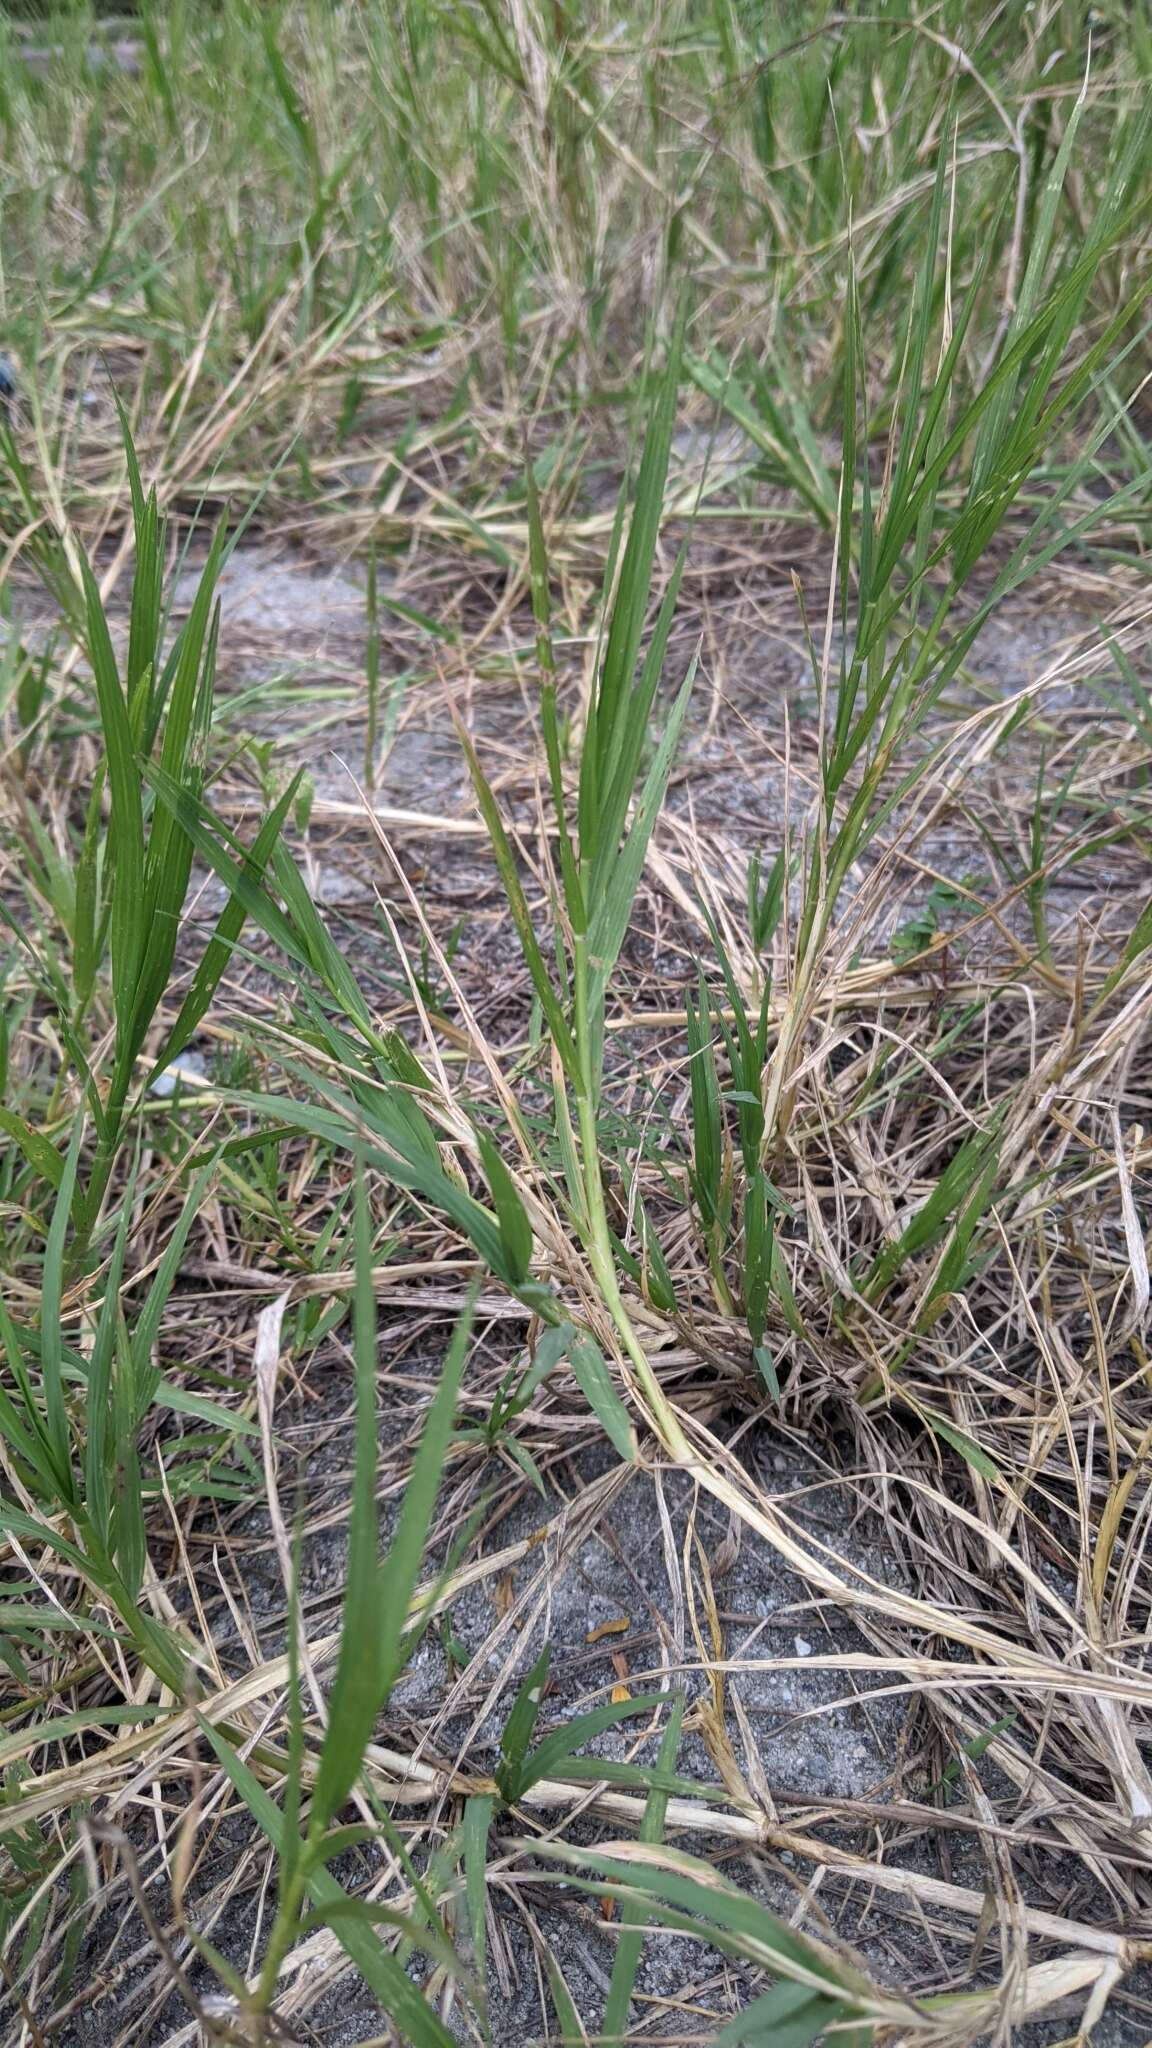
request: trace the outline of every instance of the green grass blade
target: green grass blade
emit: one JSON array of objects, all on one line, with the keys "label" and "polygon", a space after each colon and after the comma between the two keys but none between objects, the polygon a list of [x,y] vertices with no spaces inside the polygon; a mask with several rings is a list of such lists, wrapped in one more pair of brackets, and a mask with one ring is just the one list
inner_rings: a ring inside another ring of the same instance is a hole
[{"label": "green grass blade", "polygon": [[715,2048],[759,2048],[800,2048],[806,2048],[844,2015],[848,2008],[812,1991],[805,1985],[785,1982],[758,1996],[716,2035]]},{"label": "green grass blade", "polygon": [[[664,1702],[663,1694],[636,1695],[627,1701],[610,1703],[575,1718],[541,1742],[524,1760],[518,1773],[516,1799],[522,1798],[532,1785],[558,1773],[569,1762],[575,1760],[575,1752],[585,1744],[630,1718],[657,1710]],[[593,1775],[611,1761],[597,1757],[585,1760]]]},{"label": "green grass blade", "polygon": [[[1040,303],[1057,218],[1081,120],[1087,100],[1087,80],[1068,116],[1060,146],[1046,177],[1034,223],[1030,250],[1021,287],[1006,338],[1010,344],[1032,321]],[[974,495],[982,490],[1003,446],[1020,373],[1003,381],[984,419],[973,455],[970,488]]]},{"label": "green grass blade", "polygon": [[753,1896],[743,1892],[705,1862],[675,1849],[640,1846],[630,1855],[615,1844],[609,1851],[587,1850],[553,1840],[543,1852],[566,1866],[569,1872],[588,1872],[586,1878],[570,1877],[582,1890],[597,1892],[606,1888],[639,1898],[649,1910],[662,1901],[661,1924],[702,1935],[727,1954],[751,1960],[820,1991],[836,2002],[854,2004],[869,1994],[866,1981],[813,1940],[796,1933]]},{"label": "green grass blade", "polygon": [[138,743],[146,729],[149,704],[159,652],[163,591],[163,540],[154,488],[146,500],[128,416],[115,385],[113,395],[119,419],[129,482],[133,516],[135,551],[128,652],[125,681],[130,722]]},{"label": "green grass blade", "polygon": [[582,1392],[598,1421],[622,1459],[633,1464],[638,1456],[635,1434],[626,1408],[618,1392],[608,1364],[598,1344],[588,1334],[576,1334],[571,1341],[568,1354],[573,1373]]},{"label": "green grass blade", "polygon": [[112,889],[111,934],[114,1002],[120,1031],[130,1030],[146,936],[144,902],[139,883],[144,873],[144,837],[141,781],[134,754],[134,742],[106,619],[96,582],[85,556],[80,558],[87,613],[87,645],[94,676],[107,760],[111,810],[111,849],[116,868]]},{"label": "green grass blade", "polygon": [[596,826],[598,851],[591,867],[587,893],[591,902],[596,904],[613,873],[647,738],[652,706],[660,679],[677,603],[686,557],[686,547],[681,547],[665,592],[639,677],[623,705],[618,726],[616,752],[610,770],[601,770],[601,794]]},{"label": "green grass blade", "polygon": [[714,354],[708,361],[688,354],[683,365],[688,376],[707,397],[722,408],[732,422],[772,465],[774,478],[793,490],[825,529],[830,530],[836,518],[835,491],[829,476],[819,465],[815,446],[806,452],[793,432],[788,432],[776,408],[758,404],[737,379],[732,366]]},{"label": "green grass blade", "polygon": [[497,1774],[503,1796],[512,1804],[520,1796],[520,1777],[539,1718],[551,1663],[551,1648],[546,1643],[520,1686],[500,1736],[501,1764]]},{"label": "green grass blade", "polygon": [[19,1398],[18,1402],[0,1380],[0,1430],[13,1454],[28,1466],[30,1479],[44,1504],[53,1508],[64,1495],[54,1447],[26,1367],[20,1336],[4,1303],[0,1299],[0,1338],[8,1370]]},{"label": "green grass blade", "polygon": [[[237,893],[231,893],[197,968],[179,1013],[148,1076],[148,1087],[164,1070],[166,1066],[184,1050],[210,1006],[220,982],[232,958],[247,915],[245,903]],[[280,835],[299,788],[303,770],[299,771],[262,824],[244,860],[243,872],[254,889],[261,890]]]},{"label": "green grass blade", "polygon": [[[597,690],[595,743],[599,786],[602,791],[610,784],[616,767],[629,690],[641,644],[663,507],[664,490],[674,426],[687,302],[679,311],[644,444],[631,521],[623,553],[611,621]],[[587,859],[597,848],[585,838],[586,815],[581,807],[581,852]]]},{"label": "green grass blade", "polygon": [[567,1070],[574,1080],[578,1075],[578,1064],[569,1026],[538,941],[512,849],[491,789],[484,774],[471,739],[461,728],[461,738],[475,790],[523,955],[555,1043]]},{"label": "green grass blade", "polygon": [[64,1165],[44,1253],[41,1277],[40,1357],[44,1399],[45,1427],[62,1502],[76,1501],[75,1477],[72,1468],[72,1442],[63,1382],[62,1330],[65,1258],[80,1151],[84,1133],[83,1115],[77,1118]]},{"label": "green grass blade", "polygon": [[329,1718],[313,1796],[310,1836],[315,1841],[338,1812],[356,1779],[377,1717],[403,1665],[412,1598],[420,1575],[470,1337],[471,1310],[458,1323],[424,1427],[391,1548],[383,1565],[377,1559],[376,1473],[379,1453],[376,1412],[376,1325],[367,1198],[360,1169],[355,1206],[356,1281],[354,1299],[354,1353],[356,1372],[356,1432],[347,1582],[340,1650],[330,1701]]},{"label": "green grass blade", "polygon": [[130,1342],[122,1312],[115,1317],[111,1411],[112,1518],[112,1553],[117,1572],[129,1597],[125,1619],[134,1616],[146,1566],[147,1542],[142,1499],[135,1416],[135,1374]]},{"label": "green grass blade", "polygon": [[325,1107],[284,1096],[263,1096],[235,1090],[229,1098],[269,1117],[274,1121],[315,1136],[342,1150],[362,1145],[366,1162],[400,1186],[413,1191],[443,1211],[470,1240],[493,1272],[498,1271],[504,1255],[498,1226],[491,1214],[424,1152],[415,1150],[408,1125],[397,1116],[393,1103],[384,1091],[377,1089],[363,1107],[328,1083],[317,1083],[314,1075],[300,1074],[302,1085],[313,1084],[324,1099]]},{"label": "green grass blade", "polygon": [[380,1592],[376,1482],[379,1451],[376,1405],[376,1315],[372,1281],[372,1244],[363,1166],[358,1162],[354,1208],[355,1284],[353,1315],[353,1352],[356,1385],[354,1459],[340,1650],[329,1703],[329,1715],[312,1802],[310,1833],[314,1841],[327,1829],[354,1784],[384,1696],[383,1618],[377,1609]]},{"label": "green grass blade", "polygon": [[[381,1649],[386,1693],[394,1686],[410,1648],[409,1618],[416,1589],[422,1574],[438,1489],[452,1437],[458,1396],[469,1354],[478,1282],[458,1320],[428,1412],[406,1487],[396,1532],[381,1571],[381,1605],[384,1610]],[[427,1617],[415,1625],[422,1629]]]},{"label": "green grass blade", "polygon": [[692,1189],[705,1231],[714,1231],[720,1219],[722,1179],[723,1131],[719,1084],[711,1031],[711,1007],[702,976],[697,1000],[686,996],[686,1033],[689,1051],[690,1102],[693,1140]]},{"label": "green grass blade", "polygon": [[591,981],[593,1006],[600,1004],[623,943],[653,829],[662,807],[698,665],[694,657],[671,711],[636,807],[628,834],[608,876],[593,911],[589,931],[589,952],[594,965]]},{"label": "green grass blade", "polygon": [[[384,2008],[414,2048],[456,2048],[454,2037],[434,2014],[397,1958],[385,1947],[369,1923],[341,1917],[338,1909],[349,1900],[347,1894],[330,1872],[319,1866],[309,1875],[308,1890],[317,1908],[335,1910],[331,1925],[336,1937]],[[274,1847],[282,1852],[284,1841],[283,1816],[257,1778],[220,1731],[201,1716],[198,1724],[222,1768]]]},{"label": "green grass blade", "polygon": [[478,1130],[477,1141],[499,1228],[505,1267],[502,1277],[513,1287],[520,1287],[529,1277],[533,1248],[533,1232],[528,1216],[514,1182],[495,1145],[486,1132]]},{"label": "green grass blade", "polygon": [[492,1794],[474,1794],[466,1801],[461,1827],[461,1836],[465,1882],[465,1899],[468,1913],[474,1971],[482,1992],[486,1984],[487,1966],[487,1860],[489,1835],[495,1804]]},{"label": "green grass blade", "polygon": [[128,1238],[134,1215],[136,1172],[134,1165],[122,1202],[121,1215],[104,1284],[104,1291],[88,1363],[84,1456],[86,1512],[90,1523],[108,1554],[112,1556],[111,1519],[111,1481],[116,1469],[116,1450],[111,1431],[112,1418],[110,1396],[121,1316],[120,1295]]},{"label": "green grass blade", "polygon": [[43,1134],[32,1129],[26,1120],[15,1112],[0,1108],[0,1130],[16,1144],[36,1173],[48,1181],[55,1190],[59,1191],[65,1170],[64,1162],[56,1148]]},{"label": "green grass blade", "polygon": [[171,1231],[141,1308],[134,1317],[131,1340],[135,1391],[135,1427],[139,1428],[154,1396],[160,1373],[153,1356],[164,1310],[180,1271],[189,1234],[200,1213],[208,1186],[217,1168],[218,1154],[214,1152],[192,1181],[178,1217]]},{"label": "green grass blade", "polygon": [[[601,2028],[602,2036],[610,2040],[627,2033],[629,2009],[643,1947],[643,1909],[630,1901],[621,1904],[621,1928]],[[662,1735],[657,1768],[671,1773],[678,1753],[685,1705],[684,1694],[674,1694],[671,1700],[668,1720]],[[646,1843],[658,1843],[662,1840],[668,1795],[658,1788],[649,1793],[639,1831],[639,1839]]]},{"label": "green grass blade", "polygon": [[580,2019],[578,2010],[557,1958],[546,1948],[544,1958],[548,1977],[549,1989],[559,2026],[559,2041],[562,2048],[587,2048],[588,2037]]}]

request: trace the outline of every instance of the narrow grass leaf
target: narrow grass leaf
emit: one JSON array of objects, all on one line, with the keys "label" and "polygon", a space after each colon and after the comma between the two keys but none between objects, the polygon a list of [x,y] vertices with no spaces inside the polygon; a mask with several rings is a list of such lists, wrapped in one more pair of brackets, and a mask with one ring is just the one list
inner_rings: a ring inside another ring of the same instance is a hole
[{"label": "narrow grass leaf", "polygon": [[[575,1718],[541,1742],[525,1759],[520,1768],[516,1798],[522,1798],[532,1785],[559,1772],[580,1747],[628,1719],[657,1710],[665,1701],[661,1694],[635,1696],[626,1702],[610,1703]],[[597,1758],[588,1760],[593,1775],[606,1760]]]},{"label": "narrow grass leaf", "polygon": [[178,1217],[171,1231],[142,1306],[134,1318],[131,1339],[135,1388],[135,1424],[139,1428],[159,1383],[160,1371],[153,1356],[164,1311],[180,1270],[189,1234],[200,1213],[208,1186],[217,1168],[219,1154],[213,1153],[192,1181]]},{"label": "narrow grass leaf", "polygon": [[771,1968],[830,1997],[855,2003],[855,1996],[868,1996],[868,1986],[850,1967],[786,1925],[756,1899],[741,1891],[706,1862],[670,1848],[617,1844],[606,1850],[587,1850],[553,1840],[540,1852],[565,1864],[570,1872],[587,1871],[587,1878],[569,1877],[582,1889],[594,1892],[609,1887],[638,1896],[649,1909],[659,1900],[666,1906],[660,1924],[705,1934],[722,1951]]},{"label": "narrow grass leaf", "polygon": [[529,1277],[533,1248],[533,1232],[528,1216],[511,1175],[493,1141],[485,1131],[477,1130],[477,1143],[498,1223],[505,1269],[501,1276],[513,1287],[521,1286]]},{"label": "narrow grass leaf", "polygon": [[987,1481],[1004,1483],[1004,1474],[994,1460],[972,1437],[936,1411],[917,1403],[917,1412],[932,1431]]},{"label": "narrow grass leaf", "polygon": [[84,1128],[83,1114],[77,1117],[56,1196],[41,1271],[40,1361],[44,1398],[44,1423],[62,1503],[75,1502],[75,1479],[72,1469],[71,1433],[64,1391],[62,1338],[65,1250]]},{"label": "narrow grass leaf", "polygon": [[772,466],[773,478],[791,488],[825,528],[830,530],[835,520],[835,489],[827,472],[814,474],[812,462],[803,460],[794,435],[788,432],[778,411],[760,404],[737,379],[731,366],[714,353],[708,360],[687,354],[683,363],[686,373],[702,392],[723,410],[738,429]]},{"label": "narrow grass leaf", "polygon": [[[373,1927],[361,1919],[334,1918],[331,1929],[365,1981],[414,2048],[455,2048],[455,2038],[434,2014],[397,1958],[382,1944]],[[223,1734],[201,1715],[197,1722],[223,1770],[275,1848],[282,1853],[284,1845],[283,1816],[248,1765],[239,1756]],[[349,1897],[330,1872],[319,1866],[309,1875],[308,1890],[318,1908],[339,1908]]]},{"label": "narrow grass leaf", "polygon": [[538,941],[512,849],[491,789],[483,772],[471,738],[460,727],[460,734],[477,798],[492,847],[501,881],[523,955],[558,1051],[570,1076],[574,1079],[578,1076],[578,1064],[569,1026]]},{"label": "narrow grass leaf", "polygon": [[559,2026],[559,2039],[563,2048],[586,2048],[588,2038],[583,2026],[574,2000],[559,1963],[551,1949],[545,1948],[544,1957],[552,2000]]},{"label": "narrow grass leaf", "polygon": [[[624,549],[597,694],[595,742],[600,789],[605,790],[615,768],[628,691],[640,647],[663,508],[663,498],[676,411],[687,300],[681,304],[647,430],[628,535]],[[586,857],[593,849],[585,840],[585,812],[581,809],[581,844]]]},{"label": "narrow grass leaf", "polygon": [[[642,1952],[645,1915],[642,1908],[630,1900],[621,1905],[621,1929],[602,2021],[601,2034],[608,2040],[624,2036],[628,2029],[629,2009]],[[679,1693],[672,1696],[667,1723],[662,1735],[658,1759],[658,1769],[671,1774],[678,1753],[685,1707],[685,1696]],[[662,1790],[654,1789],[649,1793],[639,1831],[640,1841],[655,1844],[662,1840],[668,1795]]]},{"label": "narrow grass leaf", "polygon": [[601,1003],[626,933],[651,836],[665,796],[696,673],[698,657],[694,656],[671,712],[645,781],[623,846],[616,859],[592,913],[588,941],[593,970],[591,979],[593,1003]]},{"label": "narrow grass leaf", "polygon": [[[148,1076],[148,1087],[164,1071],[165,1067],[185,1049],[211,1004],[222,977],[230,964],[248,912],[239,894],[231,893],[197,968],[178,1015]],[[249,852],[244,856],[243,873],[257,891],[264,885],[267,869],[298,791],[304,770],[300,769],[261,826]]]},{"label": "narrow grass leaf", "polygon": [[112,892],[111,936],[113,963],[113,993],[120,1030],[130,1029],[145,938],[144,903],[140,887],[145,865],[142,793],[128,713],[100,594],[86,556],[81,554],[81,572],[86,605],[88,651],[95,682],[106,755],[111,806],[111,850],[118,876]]},{"label": "narrow grass leaf", "polygon": [[513,1804],[520,1795],[520,1776],[539,1717],[551,1663],[551,1648],[546,1643],[519,1688],[500,1737],[501,1763],[496,1772],[502,1795]]},{"label": "narrow grass leaf", "polygon": [[[479,1283],[474,1283],[452,1338],[428,1412],[406,1487],[394,1539],[380,1571],[381,1588],[379,1604],[382,1610],[381,1653],[385,1693],[391,1690],[412,1647],[408,1629],[410,1610],[424,1564],[436,1498],[452,1436],[457,1400],[468,1356]],[[428,1604],[422,1625],[429,1619],[434,1600]]]},{"label": "narrow grass leaf", "polygon": [[371,1237],[363,1165],[358,1161],[354,1209],[355,1283],[353,1302],[353,1352],[356,1396],[353,1472],[345,1588],[339,1657],[330,1697],[328,1721],[313,1796],[310,1829],[313,1840],[319,1837],[340,1809],[357,1776],[384,1695],[383,1617],[379,1611],[378,1519],[376,1501],[376,1475],[379,1453],[376,1407],[376,1315],[372,1279]]}]

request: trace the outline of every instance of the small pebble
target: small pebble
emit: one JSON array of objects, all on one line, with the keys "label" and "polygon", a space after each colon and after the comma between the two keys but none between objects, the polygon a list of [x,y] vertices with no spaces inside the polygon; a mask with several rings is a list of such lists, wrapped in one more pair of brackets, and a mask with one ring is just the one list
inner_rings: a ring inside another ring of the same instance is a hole
[{"label": "small pebble", "polygon": [[799,1635],[794,1638],[796,1652],[799,1657],[809,1657],[812,1653],[813,1647],[808,1640]]},{"label": "small pebble", "polygon": [[206,1068],[203,1056],[190,1051],[166,1068],[151,1084],[149,1092],[154,1098],[169,1099],[176,1094],[178,1086],[200,1088],[207,1085]]}]

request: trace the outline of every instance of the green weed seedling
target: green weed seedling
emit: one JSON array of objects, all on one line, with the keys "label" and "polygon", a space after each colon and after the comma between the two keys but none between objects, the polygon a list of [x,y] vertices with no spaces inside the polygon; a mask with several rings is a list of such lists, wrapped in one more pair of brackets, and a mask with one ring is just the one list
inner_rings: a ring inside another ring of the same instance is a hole
[{"label": "green weed seedling", "polygon": [[340,1643],[318,1753],[313,1753],[304,1716],[295,1611],[289,1633],[288,1749],[282,1802],[277,1803],[227,1734],[203,1719],[201,1729],[226,1774],[276,1852],[277,1903],[255,1989],[250,1992],[211,1945],[196,1939],[250,2024],[274,2018],[281,1969],[291,1947],[322,1925],[330,1928],[405,2039],[422,2048],[448,2048],[453,2039],[380,1931],[394,1934],[455,1975],[458,1967],[451,1947],[429,1918],[349,1896],[329,1867],[346,1850],[373,1837],[368,1823],[343,1824],[341,1816],[357,1786],[381,1713],[431,1621],[431,1602],[419,1607],[414,1598],[425,1567],[431,1524],[469,1342],[471,1310],[458,1322],[429,1410],[391,1544],[381,1559],[376,1494],[378,1461],[376,1318],[367,1198],[361,1171],[355,1198],[356,1279],[353,1306],[353,1347],[356,1381],[355,1448],[347,1569]]}]

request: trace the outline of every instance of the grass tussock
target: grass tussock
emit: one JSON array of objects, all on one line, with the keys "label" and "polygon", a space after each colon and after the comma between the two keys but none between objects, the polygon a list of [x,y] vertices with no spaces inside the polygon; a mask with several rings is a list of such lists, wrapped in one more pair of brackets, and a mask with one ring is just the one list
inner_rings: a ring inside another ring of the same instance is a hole
[{"label": "grass tussock", "polygon": [[[110,27],[83,8],[0,23],[4,226],[0,835],[0,1548],[0,1932],[10,2041],[348,2039],[950,2043],[1148,2027],[1148,1231],[1151,702],[1147,675],[1149,38],[1139,10],[939,8],[926,17],[706,7],[148,5]],[[362,580],[354,653],[249,673],[229,645],[230,575],[290,543]],[[866,1788],[817,1796],[776,1766],[785,1695],[814,1732],[862,1714],[883,1755]],[[426,724],[455,748],[457,790],[414,805],[401,779]],[[616,1547],[618,1618],[571,1617],[598,1546]],[[1019,668],[1054,616],[1068,628],[1030,678]],[[323,793],[332,739],[358,775]],[[745,1613],[749,1566],[781,1591]]]}]

